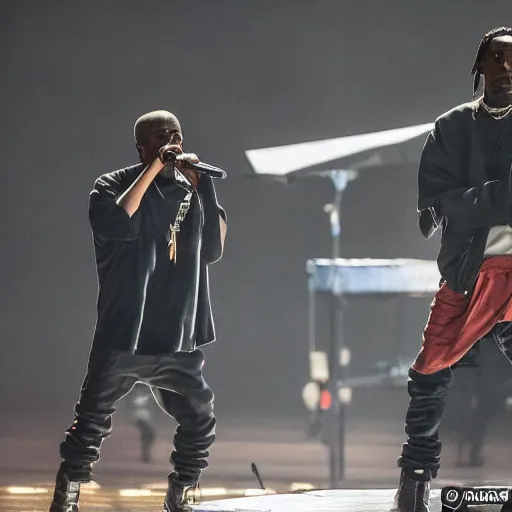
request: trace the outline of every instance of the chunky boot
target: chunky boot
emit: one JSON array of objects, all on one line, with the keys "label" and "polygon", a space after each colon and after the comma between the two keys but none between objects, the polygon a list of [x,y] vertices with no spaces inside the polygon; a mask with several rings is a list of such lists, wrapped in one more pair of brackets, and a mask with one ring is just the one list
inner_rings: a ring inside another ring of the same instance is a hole
[{"label": "chunky boot", "polygon": [[163,508],[163,512],[192,512],[192,508],[188,505],[187,492],[188,490],[193,489],[194,486],[186,486],[177,482],[177,474],[173,472],[169,474],[168,479],[169,482],[168,489],[165,499]]},{"label": "chunky boot", "polygon": [[395,497],[393,506],[390,512],[429,512],[429,499],[431,474],[429,470],[414,470],[406,468],[402,468],[400,478],[399,486]]},{"label": "chunky boot", "polygon": [[79,512],[80,482],[70,481],[62,469],[60,469],[57,475],[55,488],[52,502],[50,506],[49,512]]}]

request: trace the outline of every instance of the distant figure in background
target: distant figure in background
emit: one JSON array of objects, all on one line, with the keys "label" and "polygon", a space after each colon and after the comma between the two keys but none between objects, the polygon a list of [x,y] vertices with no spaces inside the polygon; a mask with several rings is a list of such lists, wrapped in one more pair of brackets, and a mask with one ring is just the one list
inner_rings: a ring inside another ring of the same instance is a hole
[{"label": "distant figure in background", "polygon": [[503,409],[505,398],[505,387],[506,373],[510,374],[508,366],[504,369],[501,354],[495,345],[490,343],[478,343],[472,352],[474,357],[472,363],[465,358],[461,363],[454,368],[454,392],[450,394],[447,400],[448,412],[452,416],[451,421],[457,445],[457,457],[456,464],[460,467],[479,467],[485,464],[484,448],[487,431],[492,418],[498,415]]},{"label": "distant figure in background", "polygon": [[496,341],[508,359],[512,360],[512,103],[512,28],[501,27],[488,32],[480,42],[473,68],[475,97],[483,74],[485,87],[483,96],[475,101],[458,106],[439,117],[423,148],[418,175],[418,204],[420,229],[427,239],[440,227],[442,238],[438,261],[442,282],[431,306],[430,314],[424,331],[422,348],[409,372],[408,388],[410,399],[405,421],[406,438],[398,464],[401,469],[400,481],[392,512],[428,512],[431,479],[436,477],[440,466],[441,444],[438,433],[452,377],[452,367],[463,360],[480,339],[482,344]]},{"label": "distant figure in background", "polygon": [[501,352],[494,343],[478,343],[478,360],[474,366],[459,364],[455,370],[454,393],[450,393],[447,403],[450,423],[456,435],[457,451],[457,459],[456,464],[460,467],[479,467],[485,465],[486,461],[484,450],[490,424],[501,418],[508,407],[508,398],[511,392],[512,374],[508,360],[502,357]]},{"label": "distant figure in background", "polygon": [[[75,418],[60,447],[61,461],[50,512],[78,512],[80,483],[91,481],[92,467],[99,459],[102,441],[110,435],[116,403],[139,381],[150,386],[167,414],[175,418],[178,424],[174,439],[174,449],[170,457],[175,470],[168,475],[168,489],[163,508],[165,512],[181,512],[187,510],[187,490],[198,484],[202,470],[207,467],[208,451],[215,438],[214,394],[203,378],[204,357],[199,347],[215,341],[215,334],[210,302],[208,268],[222,257],[226,228],[226,214],[217,201],[213,180],[209,176],[190,169],[190,165],[199,161],[196,155],[183,153],[183,136],[179,120],[170,112],[156,111],[144,115],[136,121],[134,129],[135,141],[141,164],[106,174],[97,179],[90,195],[89,216],[94,241],[99,288],[97,309],[98,315],[86,375],[75,411]],[[167,156],[174,157],[168,164]]]},{"label": "distant figure in background", "polygon": [[133,394],[133,399],[132,401],[135,424],[140,433],[141,449],[141,461],[144,463],[150,463],[152,459],[152,449],[156,435],[154,425],[154,419],[151,410],[152,396],[147,386],[136,385]]},{"label": "distant figure in background", "polygon": [[454,371],[454,377],[456,381],[456,388],[453,394],[455,401],[453,406],[455,417],[454,425],[457,447],[457,455],[456,466],[461,467],[478,467],[484,465],[483,451],[486,433],[493,410],[489,394],[491,390],[487,379],[488,375],[483,375],[481,357],[480,356],[480,365],[475,368],[468,367],[458,368]]}]

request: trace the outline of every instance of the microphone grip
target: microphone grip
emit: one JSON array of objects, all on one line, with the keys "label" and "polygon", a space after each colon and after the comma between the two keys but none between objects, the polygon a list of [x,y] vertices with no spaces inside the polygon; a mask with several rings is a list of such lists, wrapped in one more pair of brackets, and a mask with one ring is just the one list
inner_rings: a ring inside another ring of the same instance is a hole
[{"label": "microphone grip", "polygon": [[[196,163],[186,162],[188,168],[204,174],[208,175],[212,178],[220,179],[224,179],[227,177],[227,173],[222,169],[218,168],[202,162]],[[161,156],[162,163],[175,163],[178,155],[174,152],[170,150],[164,152]]]},{"label": "microphone grip", "polygon": [[174,163],[177,158],[177,154],[170,150],[168,150],[163,152],[160,158],[162,162],[162,163],[166,163],[173,162]]},{"label": "microphone grip", "polygon": [[200,162],[202,163],[188,163],[186,166],[198,172],[209,175],[211,178],[222,179],[226,179],[227,175],[226,171],[216,167]]}]

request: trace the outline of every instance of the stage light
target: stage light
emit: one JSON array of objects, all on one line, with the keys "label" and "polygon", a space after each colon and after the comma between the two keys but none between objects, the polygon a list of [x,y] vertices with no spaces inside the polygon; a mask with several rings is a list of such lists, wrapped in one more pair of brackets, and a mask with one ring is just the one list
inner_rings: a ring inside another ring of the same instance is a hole
[{"label": "stage light", "polygon": [[321,393],[320,398],[320,408],[322,411],[326,411],[330,409],[332,405],[332,397],[331,393],[327,390],[323,390]]},{"label": "stage light", "polygon": [[314,490],[316,486],[314,486],[310,483],[292,482],[294,483],[290,484],[289,490],[292,492],[303,491],[307,491]]},{"label": "stage light", "polygon": [[260,496],[267,495],[276,494],[276,491],[272,489],[248,489],[244,490],[243,495],[247,497],[254,496]]},{"label": "stage light", "polygon": [[123,489],[119,491],[119,495],[125,497],[149,497],[154,496],[154,495],[151,490],[143,489]]},{"label": "stage light", "polygon": [[317,382],[309,382],[304,386],[302,394],[303,401],[305,406],[307,410],[312,411],[316,411],[317,407],[320,400],[320,391],[319,386]]},{"label": "stage light", "polygon": [[21,487],[13,486],[7,488],[7,493],[12,494],[45,494],[49,492],[49,490],[44,488],[30,487]]}]

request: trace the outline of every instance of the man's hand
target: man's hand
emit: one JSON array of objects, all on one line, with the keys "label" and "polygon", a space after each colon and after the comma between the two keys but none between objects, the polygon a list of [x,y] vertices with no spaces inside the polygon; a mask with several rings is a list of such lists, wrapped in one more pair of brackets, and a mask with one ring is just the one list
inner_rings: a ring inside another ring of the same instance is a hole
[{"label": "man's hand", "polygon": [[196,154],[192,153],[184,153],[181,145],[173,144],[168,144],[160,148],[158,157],[162,162],[164,152],[169,151],[175,152],[177,156],[174,165],[177,169],[189,179],[194,187],[197,187],[200,178],[200,174],[192,169],[186,167],[188,163],[199,163],[200,161]]},{"label": "man's hand", "polygon": [[225,240],[227,232],[227,224],[221,215],[219,215],[220,236],[221,238],[221,250],[223,253],[225,242]]}]

